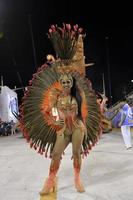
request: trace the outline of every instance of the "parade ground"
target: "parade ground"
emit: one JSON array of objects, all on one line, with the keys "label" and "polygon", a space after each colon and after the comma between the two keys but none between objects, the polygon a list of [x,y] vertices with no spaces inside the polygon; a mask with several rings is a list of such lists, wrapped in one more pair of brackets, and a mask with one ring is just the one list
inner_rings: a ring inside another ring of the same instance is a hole
[{"label": "parade ground", "polygon": [[[81,175],[85,188],[86,192],[80,194],[75,190],[73,182],[73,167],[71,157],[71,143],[67,148],[63,157],[59,171],[57,181],[57,190],[55,199],[60,200],[133,200],[133,148],[126,150],[124,146],[123,140],[121,135],[120,130],[115,129],[111,132],[102,135],[98,143],[92,150],[88,156],[83,159]],[[0,137],[0,200],[36,200],[49,199],[44,197],[42,199],[39,195],[39,192],[42,188],[44,181],[47,176],[50,163],[50,159],[40,155],[34,150],[30,148],[26,141],[23,137],[21,133],[9,136],[4,136]]]}]

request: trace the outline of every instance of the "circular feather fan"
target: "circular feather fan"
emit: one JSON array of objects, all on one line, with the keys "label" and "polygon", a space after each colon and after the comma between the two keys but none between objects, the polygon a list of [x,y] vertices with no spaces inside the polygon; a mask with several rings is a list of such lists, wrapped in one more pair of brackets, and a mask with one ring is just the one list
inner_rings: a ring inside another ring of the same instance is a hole
[{"label": "circular feather fan", "polygon": [[[23,102],[21,106],[21,120],[20,118],[21,125],[21,129],[24,135],[27,139],[31,146],[41,154],[45,153],[46,158],[49,148],[50,150],[50,155],[51,155],[56,139],[56,131],[59,129],[51,123],[47,117],[47,115],[51,115],[52,112],[46,113],[47,108],[51,109],[50,94],[53,89],[57,91],[56,95],[62,91],[62,87],[58,81],[59,79],[59,74],[56,69],[57,67],[51,66],[53,67],[42,67],[37,73],[33,75],[33,78],[23,99]],[[82,152],[85,154],[89,153],[89,149],[95,145],[100,135],[101,131],[100,123],[101,119],[100,111],[96,101],[96,97],[89,83],[88,79],[81,75],[77,72],[71,71],[71,75],[75,78],[81,92],[84,96],[82,104],[82,118],[86,124],[87,130],[87,134],[84,139],[82,147]]]}]

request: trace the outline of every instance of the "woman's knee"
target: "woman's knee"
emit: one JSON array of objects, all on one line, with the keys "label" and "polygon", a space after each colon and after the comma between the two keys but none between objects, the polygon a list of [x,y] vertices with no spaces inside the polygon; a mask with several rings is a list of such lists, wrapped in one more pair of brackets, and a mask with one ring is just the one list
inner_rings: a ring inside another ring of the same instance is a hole
[{"label": "woman's knee", "polygon": [[62,155],[61,154],[60,152],[53,152],[52,155],[52,159],[56,160],[60,160]]},{"label": "woman's knee", "polygon": [[74,151],[73,152],[73,158],[75,158],[79,159],[81,157],[81,153],[78,149],[78,151],[76,150]]}]

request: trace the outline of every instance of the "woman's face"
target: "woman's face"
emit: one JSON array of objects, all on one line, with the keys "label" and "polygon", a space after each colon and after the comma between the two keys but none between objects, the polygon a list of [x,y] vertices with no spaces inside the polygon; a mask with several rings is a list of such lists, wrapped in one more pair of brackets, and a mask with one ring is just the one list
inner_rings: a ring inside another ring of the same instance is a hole
[{"label": "woman's face", "polygon": [[133,109],[133,103],[129,103],[131,104],[127,104]]},{"label": "woman's face", "polygon": [[71,75],[61,75],[60,80],[60,82],[62,86],[65,90],[70,90],[73,85],[73,80]]}]

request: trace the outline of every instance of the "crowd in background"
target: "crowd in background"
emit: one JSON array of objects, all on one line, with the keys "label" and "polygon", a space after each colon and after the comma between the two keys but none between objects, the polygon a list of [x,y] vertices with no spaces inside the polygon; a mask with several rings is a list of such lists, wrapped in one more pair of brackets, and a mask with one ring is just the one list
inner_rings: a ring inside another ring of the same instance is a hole
[{"label": "crowd in background", "polygon": [[7,122],[1,121],[1,118],[0,121],[0,136],[7,136],[12,135],[19,132],[19,130],[18,123],[14,123],[13,120],[9,122]]}]

